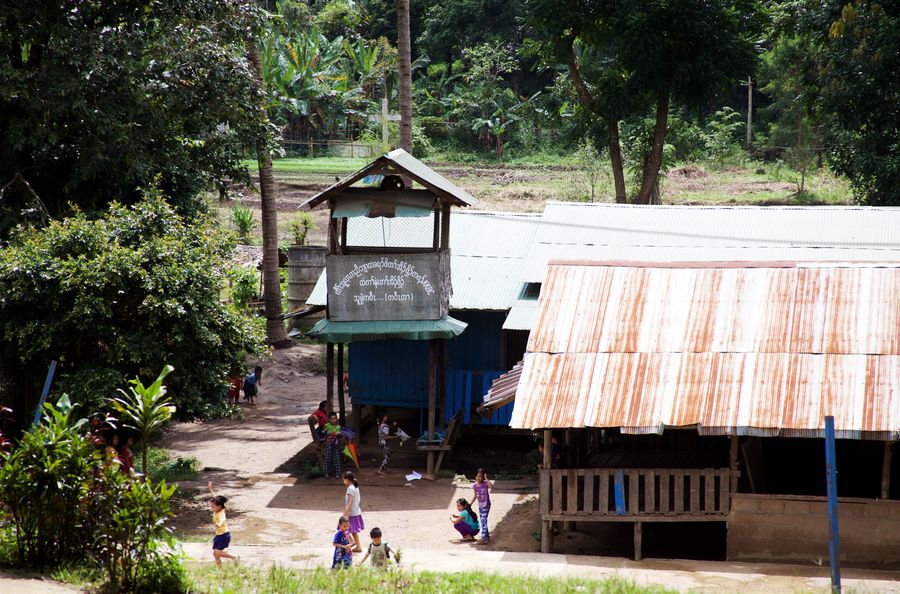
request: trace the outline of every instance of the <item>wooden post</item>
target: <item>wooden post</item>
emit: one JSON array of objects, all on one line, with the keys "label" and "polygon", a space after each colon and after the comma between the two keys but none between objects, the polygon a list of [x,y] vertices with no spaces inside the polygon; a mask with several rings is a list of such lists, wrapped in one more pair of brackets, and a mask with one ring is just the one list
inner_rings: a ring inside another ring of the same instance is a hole
[{"label": "wooden post", "polygon": [[639,522],[634,522],[634,557],[635,561],[640,561],[642,558],[642,523],[638,521]]},{"label": "wooden post", "polygon": [[344,371],[344,343],[337,343],[337,370],[335,378],[337,382],[338,390],[339,421],[340,425],[344,426],[346,422],[346,408],[345,403],[343,375]]},{"label": "wooden post", "polygon": [[330,215],[329,214],[328,227],[328,245],[329,247],[328,254],[340,254],[339,243],[339,237],[337,225],[337,220]]},{"label": "wooden post", "polygon": [[[435,375],[436,363],[436,339],[431,339],[429,343],[428,370],[428,406],[427,423],[428,439],[433,441],[435,432],[436,400],[436,379]],[[435,456],[434,451],[430,450],[427,455],[427,475],[433,476],[435,465]]]},{"label": "wooden post", "polygon": [[328,342],[326,346],[326,396],[328,411],[329,413],[334,410],[334,386],[333,382],[334,378],[334,343]]},{"label": "wooden post", "polygon": [[344,217],[340,219],[340,250],[342,254],[346,253],[347,245],[348,221],[348,217]]},{"label": "wooden post", "polygon": [[739,463],[738,459],[739,453],[739,438],[736,434],[735,435],[730,436],[730,457],[729,461],[730,477],[729,489],[732,494],[737,492],[738,484],[738,475]]},{"label": "wooden post", "polygon": [[440,248],[441,242],[440,238],[441,230],[441,212],[439,208],[435,207],[433,214],[433,245],[432,249],[436,252],[438,252]]},{"label": "wooden post", "polygon": [[450,204],[445,202],[442,206],[441,219],[441,250],[445,250],[449,249],[450,218]]},{"label": "wooden post", "polygon": [[[575,465],[575,448],[574,429],[568,427],[565,432],[566,460],[566,467],[572,469]],[[575,523],[572,521],[565,521],[563,525],[564,530],[570,531],[575,529]],[[575,484],[569,484],[567,488],[572,489],[577,489],[577,483]]]},{"label": "wooden post", "polygon": [[881,491],[881,499],[890,499],[890,480],[892,465],[892,450],[893,442],[887,441],[884,445],[884,449],[882,470]]},{"label": "wooden post", "polygon": [[[543,430],[543,453],[542,468],[540,472],[540,490],[539,494],[541,510],[549,510],[551,498],[551,491],[550,470],[552,463],[552,430]],[[552,553],[552,522],[542,517],[541,542],[541,553]]]}]

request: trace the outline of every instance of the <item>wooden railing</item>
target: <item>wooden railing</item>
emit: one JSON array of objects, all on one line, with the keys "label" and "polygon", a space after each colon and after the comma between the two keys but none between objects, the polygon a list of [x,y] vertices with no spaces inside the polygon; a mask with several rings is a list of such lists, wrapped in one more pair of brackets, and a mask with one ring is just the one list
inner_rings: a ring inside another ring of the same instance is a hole
[{"label": "wooden railing", "polygon": [[540,502],[543,519],[577,521],[630,521],[677,520],[681,521],[720,520],[729,513],[732,471],[728,469],[625,469],[600,468],[592,469],[542,470],[540,476]]}]

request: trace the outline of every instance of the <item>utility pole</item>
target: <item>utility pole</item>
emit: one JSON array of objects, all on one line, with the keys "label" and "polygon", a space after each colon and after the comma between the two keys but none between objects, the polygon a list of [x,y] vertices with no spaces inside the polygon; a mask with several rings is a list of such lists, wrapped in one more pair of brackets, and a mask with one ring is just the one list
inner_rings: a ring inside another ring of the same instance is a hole
[{"label": "utility pole", "polygon": [[752,80],[749,76],[747,82],[745,83],[748,89],[747,108],[746,142],[746,148],[750,150],[752,143],[752,109],[753,111],[752,94],[753,89]]}]

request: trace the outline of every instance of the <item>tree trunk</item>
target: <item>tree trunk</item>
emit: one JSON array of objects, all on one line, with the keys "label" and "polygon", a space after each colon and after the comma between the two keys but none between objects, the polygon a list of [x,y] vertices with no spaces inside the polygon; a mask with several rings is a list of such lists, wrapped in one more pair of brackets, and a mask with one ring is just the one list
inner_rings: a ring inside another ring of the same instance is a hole
[{"label": "tree trunk", "polygon": [[400,138],[401,148],[412,154],[412,93],[411,70],[411,53],[409,7],[409,0],[397,0],[398,44],[398,50],[400,81]]},{"label": "tree trunk", "polygon": [[654,191],[657,186],[659,170],[661,166],[669,107],[669,89],[660,93],[657,103],[657,112],[656,123],[649,156],[646,161],[643,173],[641,188],[635,202],[639,204],[652,204]]},{"label": "tree trunk", "polygon": [[607,117],[608,140],[609,150],[615,189],[615,197],[616,203],[623,204],[627,203],[626,189],[624,175],[624,169],[619,136],[618,120]]},{"label": "tree trunk", "polygon": [[[279,268],[277,217],[275,187],[271,156],[264,137],[258,137],[256,144],[260,182],[261,209],[263,244],[263,267],[264,299],[268,342],[276,347],[288,341],[282,316]],[[254,39],[247,38],[247,55],[256,76],[256,82],[261,92],[260,102],[264,101],[265,96],[261,62],[258,48]],[[259,106],[261,117],[268,122],[268,117],[264,103]]]},{"label": "tree trunk", "polygon": [[[619,137],[619,119],[608,115],[602,116],[607,122],[609,153],[615,187],[616,203],[627,203],[624,176],[624,170]],[[575,39],[573,35],[569,40],[570,50],[567,54],[567,65],[570,79],[574,86],[582,104],[587,110],[595,115],[602,115],[597,113],[596,104],[590,90],[580,74],[580,67],[574,45]]]}]

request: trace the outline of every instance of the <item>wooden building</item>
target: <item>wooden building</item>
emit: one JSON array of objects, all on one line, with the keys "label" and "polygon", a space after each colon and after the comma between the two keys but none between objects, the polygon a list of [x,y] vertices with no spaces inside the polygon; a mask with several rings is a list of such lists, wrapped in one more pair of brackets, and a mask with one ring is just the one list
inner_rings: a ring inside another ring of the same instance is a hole
[{"label": "wooden building", "polygon": [[[536,317],[516,390],[512,427],[544,432],[544,468],[539,472],[543,552],[551,552],[554,527],[591,522],[632,522],[636,559],[641,557],[642,525],[658,522],[720,522],[727,526],[728,559],[787,559],[805,561],[827,558],[823,430],[825,415],[834,415],[837,435],[842,559],[854,562],[900,563],[900,490],[892,446],[900,434],[900,262],[651,262],[549,261],[536,310]],[[568,444],[567,468],[552,468],[552,431]]]}]

